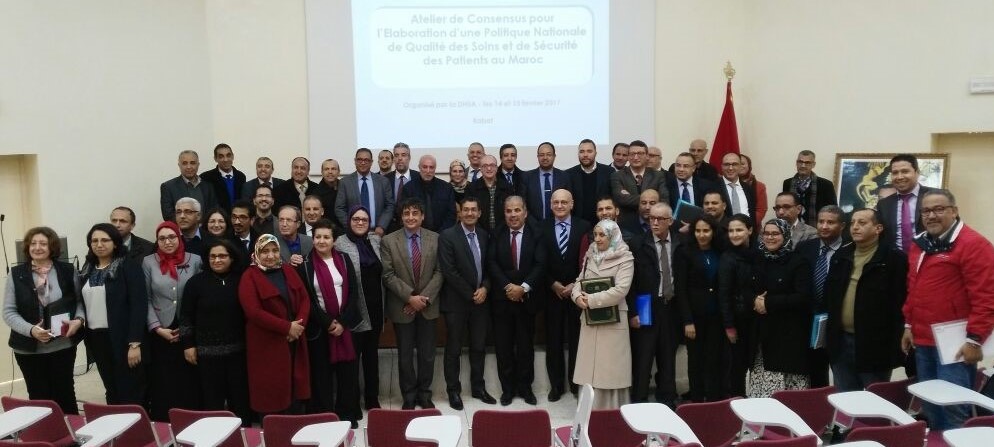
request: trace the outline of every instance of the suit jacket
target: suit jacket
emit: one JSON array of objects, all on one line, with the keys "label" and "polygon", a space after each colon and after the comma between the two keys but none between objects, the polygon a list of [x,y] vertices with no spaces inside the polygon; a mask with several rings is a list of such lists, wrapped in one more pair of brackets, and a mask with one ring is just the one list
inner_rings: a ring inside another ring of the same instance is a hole
[{"label": "suit jacket", "polygon": [[[814,205],[813,210],[811,204],[811,198],[806,194],[800,195],[801,203],[804,207],[801,217],[804,221],[810,225],[815,225],[817,221],[817,216],[818,210],[827,205],[837,205],[838,203],[833,182],[829,180],[813,174],[817,191],[813,201]],[[787,192],[796,192],[794,186],[795,176],[783,180],[782,191]]]},{"label": "suit jacket", "polygon": [[308,321],[305,323],[308,340],[313,340],[326,333],[333,320],[338,320],[347,330],[354,332],[364,321],[360,311],[361,296],[358,290],[360,286],[355,267],[348,255],[341,253],[346,270],[342,276],[348,280],[347,289],[342,289],[347,297],[338,317],[333,319],[324,307],[323,303],[318,302],[317,289],[314,284],[315,272],[311,256],[306,256],[304,262],[296,267],[296,271],[300,276],[308,293],[310,300],[310,313]]},{"label": "suit jacket", "polygon": [[[344,229],[335,212],[335,204],[338,191],[337,186],[334,188],[326,183],[322,180],[318,185],[315,195],[319,196],[324,212],[324,216],[330,220],[336,228],[336,235],[340,234],[339,230]],[[301,230],[303,230],[305,226],[301,225]]]},{"label": "suit jacket", "polygon": [[[693,176],[696,180],[698,178],[707,180],[713,183],[720,181],[720,174],[718,169],[717,169],[706,161],[703,161],[696,166]],[[675,176],[675,163],[670,165],[668,171],[670,174]]]},{"label": "suit jacket", "polygon": [[289,262],[290,256],[293,254],[299,254],[305,257],[305,258],[309,256],[313,248],[313,240],[311,236],[297,233],[297,237],[299,238],[300,245],[300,249],[299,253],[291,253],[289,246],[285,240],[280,234],[275,234],[279,244],[281,259],[285,262]]},{"label": "suit jacket", "polygon": [[[282,206],[289,205],[302,209],[302,205],[297,188],[292,180],[288,180],[273,189],[274,207],[273,206],[274,214],[278,214],[279,210]],[[308,179],[307,182],[307,187],[305,191],[305,195],[317,195],[318,184]]]},{"label": "suit jacket", "polygon": [[[529,314],[535,314],[544,306],[544,289],[547,285],[546,276],[547,260],[546,251],[541,248],[541,232],[527,223],[523,228],[523,234],[519,236],[520,248],[520,256],[517,270],[514,266],[510,243],[510,228],[503,226],[493,235],[487,261],[493,288],[491,296],[493,300],[492,308],[495,313],[502,314],[509,313],[513,307],[522,306]],[[531,289],[522,303],[509,301],[503,288],[509,284],[520,285],[527,282]]]},{"label": "suit jacket", "polygon": [[[899,250],[903,248],[897,245],[897,235],[901,232],[897,222],[897,214],[900,207],[900,198],[898,194],[894,194],[878,201],[877,208],[880,215],[881,222],[884,226],[885,231],[882,235],[883,239],[881,243],[895,247]],[[916,212],[912,214],[911,218],[914,223],[913,231],[915,234],[925,231],[924,225],[921,219],[920,211],[922,198],[926,192],[934,190],[933,188],[921,185],[917,197],[917,205],[915,208]]]},{"label": "suit jacket", "polygon": [[[241,190],[241,198],[245,199],[250,200],[254,198],[255,192],[258,187],[260,183],[258,178],[254,178],[246,181]],[[270,177],[270,183],[273,189],[284,183],[285,180],[274,177]]]},{"label": "suit jacket", "polygon": [[178,176],[160,184],[160,206],[163,220],[174,221],[175,209],[176,202],[183,197],[190,197],[197,200],[201,206],[201,210],[205,212],[210,209],[218,206],[213,186],[205,181],[200,181],[196,187],[190,186],[182,176]]},{"label": "suit jacket", "polygon": [[[371,224],[371,231],[377,227],[387,229],[393,217],[395,206],[394,196],[388,180],[379,174],[369,173],[368,177],[370,184],[370,194],[375,200],[374,218],[376,222]],[[335,202],[335,215],[344,226],[348,219],[347,213],[352,206],[361,204],[359,181],[359,174],[354,172],[343,177],[339,181],[339,187]]]},{"label": "suit jacket", "polygon": [[128,259],[133,261],[138,264],[142,263],[145,257],[156,252],[157,250],[155,243],[142,238],[132,233],[130,241],[130,247],[125,255]]},{"label": "suit jacket", "polygon": [[[466,188],[466,196],[475,198],[479,201],[481,214],[478,225],[482,226],[492,234],[495,229],[503,225],[504,219],[503,203],[506,198],[514,194],[513,190],[508,183],[497,178],[493,203],[491,201],[489,190],[483,178],[481,177],[475,181],[470,183]],[[494,221],[494,225],[490,226],[490,221],[491,215],[493,215]],[[491,205],[493,209],[493,213],[491,214]]]},{"label": "suit jacket", "polygon": [[[472,301],[472,297],[478,287],[485,287],[489,292],[491,287],[487,270],[487,262],[489,233],[478,224],[475,230],[477,243],[480,250],[481,272],[477,271],[469,242],[461,224],[456,224],[442,231],[439,236],[439,262],[444,279],[443,293],[440,305],[440,312],[467,313],[475,307],[490,308],[490,299],[486,300],[478,306]],[[476,280],[478,273],[483,278],[479,284]]]},{"label": "suit jacket", "polygon": [[584,190],[583,179],[585,174],[580,164],[566,170],[567,175],[569,176],[573,186],[572,193],[574,200],[574,207],[573,214],[589,222],[593,222],[597,221],[596,214],[596,204],[598,199],[611,194],[611,174],[616,171],[607,164],[597,163],[593,175],[595,175],[595,188],[592,195],[588,196]]},{"label": "suit jacket", "polygon": [[621,211],[622,218],[629,221],[638,216],[639,197],[642,192],[648,189],[654,189],[659,192],[660,202],[669,203],[669,194],[666,185],[669,174],[664,171],[659,171],[647,168],[644,173],[641,188],[637,186],[635,177],[629,166],[623,170],[613,173],[611,179],[611,194]]},{"label": "suit jacket", "polygon": [[810,240],[818,239],[817,229],[803,222],[799,218],[797,223],[791,230],[791,239],[795,247],[798,247],[800,243]]},{"label": "suit jacket", "polygon": [[505,188],[511,192],[511,195],[518,195],[526,198],[528,186],[524,178],[525,171],[522,170],[516,166],[512,172],[512,184],[507,184],[506,176],[502,168],[498,164],[497,179],[499,184],[503,183]]},{"label": "suit jacket", "polygon": [[411,295],[421,295],[429,297],[429,304],[421,312],[423,317],[430,320],[438,318],[443,278],[438,259],[439,235],[422,227],[420,233],[421,273],[419,278],[414,278],[406,230],[402,229],[391,233],[383,237],[380,247],[381,259],[383,266],[383,279],[386,290],[386,315],[395,323],[411,323],[415,317],[404,314],[403,309]]},{"label": "suit jacket", "polygon": [[[538,221],[544,220],[543,210],[547,207],[551,218],[551,201],[543,206],[544,198],[544,175],[537,167],[536,169],[528,171],[523,174],[523,178],[527,194],[525,198],[529,216]],[[562,189],[573,190],[573,185],[570,178],[565,171],[554,167],[552,171],[550,198],[551,198],[551,193],[558,189]]]},{"label": "suit jacket", "polygon": [[579,275],[583,258],[590,241],[586,237],[592,229],[591,223],[577,217],[572,217],[567,243],[567,249],[565,255],[560,252],[558,244],[558,236],[561,231],[556,219],[553,217],[540,223],[542,234],[543,248],[547,253],[549,285],[556,280],[563,285],[567,285],[573,283]]},{"label": "suit jacket", "polygon": [[[658,296],[661,281],[659,257],[656,251],[654,237],[650,234],[643,234],[632,239],[630,244],[635,261],[635,275],[627,299],[629,309],[636,309],[635,299],[639,294],[648,294],[654,298]],[[681,245],[680,239],[672,230],[669,239],[672,253],[675,254]],[[669,266],[672,272],[674,266],[672,261]],[[674,286],[675,294],[675,283],[671,282]]]},{"label": "suit jacket", "polygon": [[[693,175],[689,183],[692,189],[692,204],[702,208],[705,195],[710,192],[720,192],[716,184],[708,180]],[[676,210],[678,200],[680,200],[682,192],[682,182],[674,176],[669,176],[667,180],[667,188],[669,196],[669,203],[672,209]]]},{"label": "suit jacket", "polygon": [[[395,207],[391,217],[390,224],[385,229],[388,233],[396,231],[402,227],[399,217],[401,213],[399,206],[400,202],[406,197],[403,190],[398,191],[397,176],[397,171],[392,171],[384,176],[391,188],[394,198]],[[413,169],[408,171],[409,177],[409,181],[405,181],[405,186],[410,183],[421,181],[420,173]]]},{"label": "suit jacket", "polygon": [[[747,207],[750,217],[755,216],[757,211],[757,205],[756,192],[754,187],[743,182],[742,183],[741,178],[737,182],[742,188],[747,200]],[[733,213],[731,202],[728,192],[728,188],[724,177],[719,177],[719,183],[715,186],[721,194],[726,204],[726,210],[725,214],[730,217]]]},{"label": "suit jacket", "polygon": [[[246,177],[244,173],[233,167],[234,192],[235,196],[233,198],[229,196],[225,181],[217,167],[200,174],[201,180],[206,182],[212,185],[214,189],[214,194],[217,199],[219,206],[230,213],[233,203],[243,197],[242,191],[246,182]],[[202,208],[206,212],[209,208]]]},{"label": "suit jacket", "polygon": [[405,184],[402,197],[418,197],[424,202],[425,210],[425,217],[422,226],[432,231],[437,232],[455,225],[455,192],[451,184],[436,177],[429,182],[421,180],[412,181]]}]

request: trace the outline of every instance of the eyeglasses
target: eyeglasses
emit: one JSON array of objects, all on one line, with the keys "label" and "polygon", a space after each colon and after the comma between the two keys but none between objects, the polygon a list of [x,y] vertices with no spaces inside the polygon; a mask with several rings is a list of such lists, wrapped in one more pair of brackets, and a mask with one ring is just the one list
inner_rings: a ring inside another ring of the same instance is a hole
[{"label": "eyeglasses", "polygon": [[725,167],[736,167],[741,166],[741,163],[737,162],[733,162],[729,163],[722,163],[722,166]]},{"label": "eyeglasses", "polygon": [[174,235],[171,235],[167,236],[161,236],[157,237],[157,241],[165,243],[166,242],[175,242],[178,238],[178,236]]},{"label": "eyeglasses", "polygon": [[370,221],[370,219],[369,218],[357,217],[352,217],[351,220],[352,222],[357,223],[365,223]]},{"label": "eyeglasses", "polygon": [[671,221],[674,219],[671,217],[663,217],[651,216],[647,219],[651,222],[662,222]]},{"label": "eyeglasses", "polygon": [[933,214],[937,216],[943,215],[948,209],[955,208],[952,206],[938,206],[931,208],[921,208],[921,215],[924,217]]},{"label": "eyeglasses", "polygon": [[778,232],[762,232],[761,235],[766,238],[773,238],[782,236],[782,233]]},{"label": "eyeglasses", "polygon": [[788,210],[792,208],[796,207],[796,205],[789,205],[791,206],[785,205],[778,205],[771,208],[775,211],[784,210]]},{"label": "eyeglasses", "polygon": [[231,255],[227,254],[210,254],[209,257],[210,260],[220,260],[229,259]]},{"label": "eyeglasses", "polygon": [[358,163],[371,163],[373,159],[369,158],[355,158],[355,162]]},{"label": "eyeglasses", "polygon": [[286,223],[287,224],[299,222],[295,219],[281,218],[279,220],[278,218],[278,223],[282,224]]},{"label": "eyeglasses", "polygon": [[797,165],[801,165],[805,166],[814,165],[815,163],[815,161],[809,161],[801,160],[797,160],[796,163]]},{"label": "eyeglasses", "polygon": [[197,212],[199,211],[184,209],[177,209],[176,211],[175,209],[175,214],[184,215],[194,215],[200,212]]},{"label": "eyeglasses", "polygon": [[237,215],[232,215],[231,218],[232,221],[245,221],[250,219],[250,217],[246,215],[247,216]]}]

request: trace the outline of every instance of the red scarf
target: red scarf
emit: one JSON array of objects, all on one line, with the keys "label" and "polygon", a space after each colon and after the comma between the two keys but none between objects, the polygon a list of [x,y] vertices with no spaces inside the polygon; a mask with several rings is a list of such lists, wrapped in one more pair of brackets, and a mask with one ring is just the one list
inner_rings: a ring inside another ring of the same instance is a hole
[{"label": "red scarf", "polygon": [[[325,311],[331,319],[338,320],[341,315],[341,311],[348,302],[349,279],[343,256],[336,250],[332,250],[332,259],[335,267],[342,276],[342,306],[338,305],[338,298],[334,284],[334,280],[326,262],[314,251],[311,257],[316,279],[325,305]],[[332,364],[356,360],[356,356],[352,342],[351,331],[343,325],[344,331],[337,337],[329,335],[329,357]],[[321,329],[326,331],[327,327]]]},{"label": "red scarf", "polygon": [[172,254],[168,254],[160,248],[157,241],[156,245],[160,268],[162,275],[167,273],[174,279],[178,279],[177,265],[183,265],[185,262],[185,249],[183,236],[177,224],[171,221],[163,221],[156,229],[156,238],[158,238],[160,231],[164,228],[172,229],[177,237],[177,248]]}]

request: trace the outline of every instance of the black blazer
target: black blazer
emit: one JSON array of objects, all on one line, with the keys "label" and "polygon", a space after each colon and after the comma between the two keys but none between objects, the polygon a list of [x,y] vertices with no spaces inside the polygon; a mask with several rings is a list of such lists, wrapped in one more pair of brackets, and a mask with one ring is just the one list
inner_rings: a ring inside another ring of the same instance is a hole
[{"label": "black blazer", "polygon": [[[273,209],[273,214],[277,215],[281,206],[290,205],[297,207],[298,209],[302,208],[298,190],[296,188],[295,183],[290,179],[275,187],[273,191],[274,204]],[[307,187],[305,191],[305,195],[317,195],[318,184],[308,179],[307,182]]]},{"label": "black blazer", "polygon": [[[527,193],[526,200],[529,216],[537,221],[543,221],[544,181],[544,174],[537,168],[526,172],[522,175]],[[553,168],[551,179],[551,185],[550,198],[552,192],[561,189],[573,190],[573,185],[571,180],[564,170]],[[551,218],[551,202],[544,206],[549,208],[549,214]]]},{"label": "black blazer", "polygon": [[[689,183],[693,189],[692,204],[702,208],[705,195],[710,192],[719,192],[716,184],[708,180],[694,176],[693,175]],[[678,199],[680,200],[682,192],[682,182],[674,176],[669,176],[667,180],[667,186],[669,197],[669,203],[672,209],[676,211]]]},{"label": "black blazer", "polygon": [[586,247],[584,243],[588,234],[592,229],[591,223],[577,217],[572,217],[567,244],[567,250],[565,256],[560,253],[558,242],[558,236],[561,230],[554,217],[539,224],[542,231],[543,248],[545,249],[548,262],[548,269],[549,285],[556,280],[563,285],[572,284],[580,274],[581,263],[584,257]]},{"label": "black blazer", "polygon": [[733,247],[723,253],[719,262],[718,289],[724,328],[735,328],[741,331],[748,328],[755,315],[753,309],[755,297],[759,294],[758,290],[762,288],[758,282],[758,275],[755,269],[758,259],[758,253],[752,248],[737,248]]},{"label": "black blazer", "polygon": [[515,166],[512,172],[512,183],[508,184],[502,167],[498,164],[497,177],[498,184],[503,183],[506,190],[510,191],[511,195],[518,195],[523,197],[527,196],[528,185],[524,178],[525,171],[522,170]]},{"label": "black blazer", "polygon": [[[491,282],[493,289],[491,295],[493,301],[492,308],[495,313],[509,313],[514,306],[523,306],[528,313],[535,314],[544,307],[544,288],[548,285],[546,279],[546,270],[547,258],[545,250],[541,249],[542,234],[536,227],[526,224],[523,228],[523,233],[519,238],[521,254],[518,269],[514,268],[510,244],[510,229],[506,226],[502,226],[493,235],[487,259]],[[518,303],[508,300],[503,288],[509,284],[519,285],[527,282],[532,289],[525,297],[523,303]]]},{"label": "black blazer", "polygon": [[[738,183],[742,188],[747,200],[747,207],[749,211],[749,216],[754,217],[757,212],[757,207],[756,192],[754,186],[745,183],[739,178]],[[726,206],[726,210],[725,215],[731,217],[733,213],[731,202],[724,177],[721,177],[716,187],[721,194]]]},{"label": "black blazer", "polygon": [[493,234],[495,228],[498,228],[505,223],[503,203],[506,198],[514,194],[513,190],[506,181],[501,181],[499,177],[497,179],[493,203],[494,227],[490,227],[491,203],[489,190],[482,177],[467,185],[466,190],[466,196],[476,198],[479,203],[481,214],[478,224]]},{"label": "black blazer", "polygon": [[770,371],[798,374],[807,374],[807,354],[812,324],[811,300],[813,285],[811,266],[805,258],[793,252],[777,260],[771,260],[761,257],[756,269],[760,278],[760,293],[766,292],[765,301],[766,315],[756,315],[757,332],[750,345],[750,359],[755,358],[757,343],[761,344],[765,368]]},{"label": "black blazer", "polygon": [[[900,230],[897,223],[897,215],[900,204],[900,198],[898,194],[894,194],[878,201],[877,208],[885,230],[881,243],[892,246],[900,250],[902,248],[897,246],[897,236]],[[935,189],[921,185],[917,197],[917,204],[915,210],[918,212],[912,213],[912,219],[915,223],[913,230],[916,234],[925,230],[920,214],[922,197],[927,192]]]},{"label": "black blazer", "polygon": [[[694,324],[695,320],[703,319],[708,313],[709,303],[713,304],[714,315],[720,313],[718,285],[718,279],[717,274],[712,281],[706,273],[706,266],[698,252],[688,244],[679,246],[679,250],[674,251],[672,259],[673,280],[675,296],[679,307],[683,324]],[[716,257],[714,267],[717,271],[720,258]]]},{"label": "black blazer", "polygon": [[418,197],[424,202],[425,210],[425,216],[422,227],[435,232],[439,232],[455,224],[455,193],[452,185],[436,177],[428,183],[420,179],[406,183],[403,190],[402,197]]},{"label": "black blazer", "polygon": [[[902,307],[906,298],[908,262],[905,254],[882,242],[864,267],[856,288],[854,315],[855,333],[855,366],[857,372],[870,372],[888,370],[903,365],[904,357],[900,342],[904,329]],[[854,265],[855,244],[848,244],[833,255],[825,285],[825,297],[828,309],[827,340],[830,355],[837,355],[842,348],[844,333],[841,320],[843,301],[850,284],[850,279]]]},{"label": "black blazer", "polygon": [[[250,180],[246,181],[242,188],[241,193],[241,198],[251,201],[254,198],[255,192],[258,187],[260,183],[257,177]],[[281,185],[285,180],[274,177],[270,177],[270,183],[273,189]]]},{"label": "black blazer", "polygon": [[[330,317],[318,302],[314,281],[315,274],[312,263],[313,251],[310,255],[306,256],[304,262],[296,267],[296,271],[300,276],[308,292],[311,303],[310,315],[306,324],[306,333],[309,340],[315,339],[322,334],[326,334],[329,327],[334,319]],[[359,294],[358,290],[359,284],[355,268],[347,254],[341,253],[347,270],[348,286],[348,298],[338,320],[347,330],[351,331],[363,322],[358,304]]]},{"label": "black blazer", "polygon": [[[641,187],[637,186],[635,177],[630,168],[626,166],[624,170],[614,172],[611,177],[611,193],[614,200],[621,212],[621,221],[630,221],[638,216],[639,199],[641,192],[651,188],[658,191],[661,201],[669,204],[669,193],[666,185],[669,173],[646,168],[643,177]],[[623,191],[628,193],[623,195]]]},{"label": "black blazer", "polygon": [[[814,269],[816,268],[818,256],[820,251],[822,242],[820,238],[816,238],[803,241],[796,244],[794,250],[796,255],[804,257],[811,267],[812,273],[811,311],[816,314],[826,312],[827,309],[824,301],[818,299],[814,292]],[[852,242],[843,240],[839,250],[846,248],[851,248]],[[834,267],[836,259],[834,254],[829,263],[829,275]]]},{"label": "black blazer", "polygon": [[[645,233],[632,239],[630,245],[635,261],[635,275],[627,298],[629,309],[636,309],[635,298],[641,294],[648,294],[653,297],[657,297],[660,285],[659,258],[656,251],[653,234]],[[681,244],[680,239],[671,231],[670,238],[671,249],[674,254],[679,250]],[[671,262],[671,270],[673,270],[673,263]]]},{"label": "black blazer", "polygon": [[[809,204],[809,198],[805,195],[800,197],[804,208],[799,218],[803,219],[807,223],[812,226],[816,226],[818,210],[827,205],[837,205],[838,203],[833,182],[819,176],[815,177],[816,186],[815,209],[811,211]],[[796,192],[792,186],[796,176],[783,180],[782,191],[787,192]]]},{"label": "black blazer", "polygon": [[616,171],[607,164],[597,163],[593,174],[595,177],[595,188],[591,196],[585,195],[583,178],[585,174],[580,164],[566,170],[567,175],[569,176],[573,186],[572,193],[575,202],[573,214],[591,223],[597,221],[596,214],[596,203],[599,198],[610,195],[611,191],[610,186],[611,174]]},{"label": "black blazer", "polygon": [[[407,197],[404,192],[406,189],[397,193],[397,186],[396,181],[397,171],[393,171],[383,176],[387,180],[391,190],[391,194],[394,198],[394,207],[390,222],[385,231],[384,235],[400,229],[402,226],[399,216],[403,213],[399,203]],[[411,183],[421,183],[420,173],[413,169],[408,169],[410,180],[405,182],[405,186]]]},{"label": "black blazer", "polygon": [[[706,161],[703,161],[696,166],[693,176],[695,178],[699,178],[707,180],[713,183],[720,181],[720,174],[719,169],[717,169]],[[668,172],[675,177],[675,163],[670,165]]]},{"label": "black blazer", "polygon": [[[218,206],[224,209],[230,213],[233,203],[242,198],[242,192],[247,179],[244,173],[233,167],[234,192],[235,198],[230,197],[224,180],[219,170],[215,168],[200,174],[201,180],[206,182],[212,185],[214,189],[214,194],[218,202]],[[205,207],[204,212],[208,211]]]},{"label": "black blazer", "polygon": [[[482,272],[478,272],[482,278],[481,284],[476,284],[477,272],[475,263],[469,243],[461,224],[456,224],[442,231],[439,236],[439,261],[444,279],[440,308],[440,312],[468,312],[475,306],[471,298],[478,287],[485,287],[490,292],[489,274],[487,270],[487,261],[489,253],[489,233],[478,224],[475,230],[477,240],[480,250]],[[485,300],[480,306],[489,309],[490,300]]]},{"label": "black blazer", "polygon": [[140,265],[143,259],[147,256],[156,252],[157,249],[155,243],[142,238],[132,233],[130,243],[130,247],[125,255],[128,259],[133,261]]}]

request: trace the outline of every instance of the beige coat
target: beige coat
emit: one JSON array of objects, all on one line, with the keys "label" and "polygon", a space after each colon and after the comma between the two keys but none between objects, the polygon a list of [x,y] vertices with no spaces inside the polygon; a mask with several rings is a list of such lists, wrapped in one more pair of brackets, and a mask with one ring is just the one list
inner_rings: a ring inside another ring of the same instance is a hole
[{"label": "beige coat", "polygon": [[[630,288],[634,273],[634,259],[625,242],[619,242],[614,252],[610,253],[598,265],[592,260],[593,243],[588,251],[585,271],[576,279],[603,277],[614,277],[614,288],[588,296],[588,304],[592,309],[618,305],[620,312],[620,322],[615,324],[587,326],[581,312],[581,330],[573,382],[579,384],[591,384],[594,388],[605,389],[618,389],[631,387],[632,364],[628,325],[626,296]],[[573,290],[572,297],[575,302],[581,291],[578,285]]]}]

